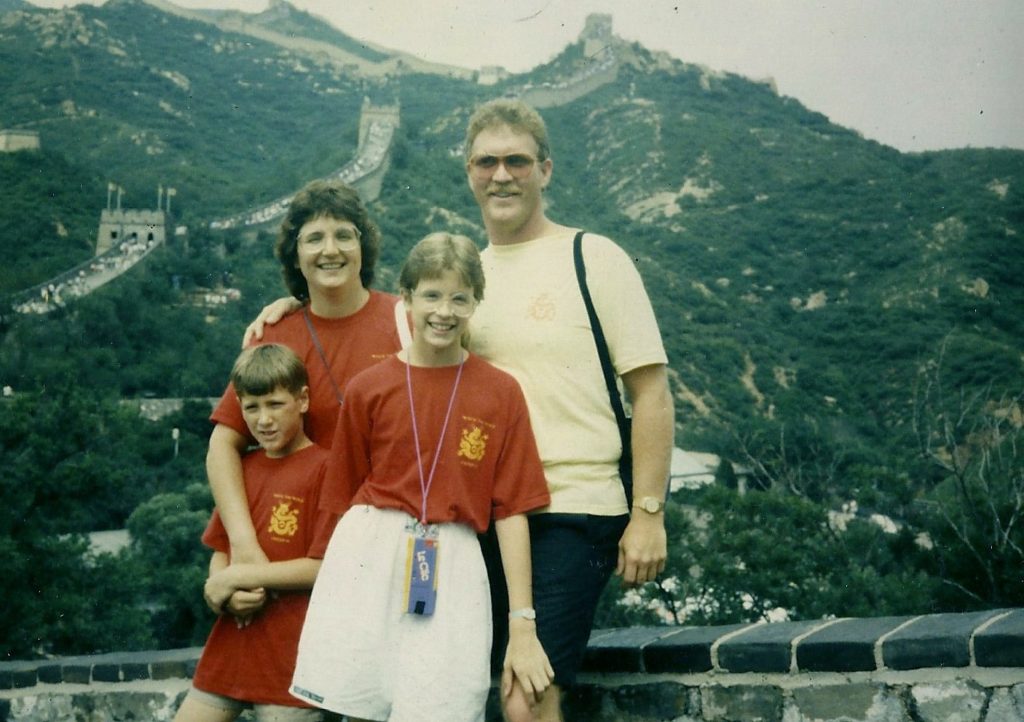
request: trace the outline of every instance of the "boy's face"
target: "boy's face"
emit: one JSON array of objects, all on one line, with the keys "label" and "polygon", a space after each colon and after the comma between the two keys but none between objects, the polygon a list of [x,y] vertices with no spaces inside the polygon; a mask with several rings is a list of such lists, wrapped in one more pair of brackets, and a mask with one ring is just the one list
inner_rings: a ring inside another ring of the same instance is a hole
[{"label": "boy's face", "polygon": [[306,438],[303,429],[303,415],[307,412],[309,405],[308,387],[304,386],[297,395],[282,387],[278,387],[272,392],[262,395],[240,395],[239,400],[245,421],[251,433],[266,452],[268,457],[277,458],[285,456],[297,450]]}]

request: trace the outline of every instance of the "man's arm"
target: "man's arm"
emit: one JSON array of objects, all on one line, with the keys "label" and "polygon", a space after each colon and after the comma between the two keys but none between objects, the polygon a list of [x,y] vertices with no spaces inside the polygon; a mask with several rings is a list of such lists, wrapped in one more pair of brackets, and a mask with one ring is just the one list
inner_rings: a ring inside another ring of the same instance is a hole
[{"label": "man's arm", "polygon": [[[507,697],[513,692],[513,682],[517,683],[529,698],[537,699],[550,686],[554,673],[547,657],[536,635],[536,621],[523,618],[511,618],[509,622],[509,640],[504,661],[501,686],[502,698]],[[509,609],[514,611],[533,607],[530,541],[528,522],[525,515],[517,514],[494,522],[508,591]]]},{"label": "man's arm", "polygon": [[218,512],[231,544],[230,562],[234,563],[243,562],[266,562],[267,558],[259,544],[251,517],[243,480],[241,457],[248,444],[247,438],[225,424],[217,424],[211,434],[206,460],[207,476]]},{"label": "man's arm", "polygon": [[[674,437],[674,407],[668,384],[666,366],[660,363],[641,367],[628,372],[621,377],[632,405],[633,502],[648,496],[664,501],[666,495]],[[654,514],[644,511],[634,504],[630,521],[620,541],[618,562],[616,573],[628,584],[638,584],[653,580],[664,568],[667,555],[667,542],[664,521],[664,510]]]}]

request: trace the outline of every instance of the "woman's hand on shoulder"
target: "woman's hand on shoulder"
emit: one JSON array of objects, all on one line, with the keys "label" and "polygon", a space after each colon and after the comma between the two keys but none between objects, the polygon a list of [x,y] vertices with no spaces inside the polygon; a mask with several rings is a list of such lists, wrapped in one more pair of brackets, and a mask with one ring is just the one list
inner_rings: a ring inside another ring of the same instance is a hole
[{"label": "woman's hand on shoulder", "polygon": [[263,308],[255,320],[246,328],[243,336],[242,347],[246,347],[262,340],[265,326],[276,324],[288,314],[301,308],[303,304],[297,299],[293,297],[283,297],[277,299]]}]

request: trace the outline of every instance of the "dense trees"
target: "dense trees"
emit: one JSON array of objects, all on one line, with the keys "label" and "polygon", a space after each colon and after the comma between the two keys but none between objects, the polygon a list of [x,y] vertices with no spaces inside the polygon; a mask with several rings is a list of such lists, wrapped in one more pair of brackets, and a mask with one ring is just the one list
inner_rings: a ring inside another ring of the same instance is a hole
[{"label": "dense trees", "polygon": [[[135,510],[146,501],[186,489],[189,483],[203,482],[199,489],[205,492],[201,461],[205,438],[197,436],[209,406],[192,406],[159,422],[141,422],[137,411],[70,380],[40,392],[25,392],[0,400],[4,421],[0,428],[0,498],[0,575],[18,583],[9,585],[0,608],[0,645],[15,659],[42,653],[71,653],[103,650],[148,648],[168,640],[192,640],[188,634],[174,636],[152,622],[150,611],[171,609],[180,617],[178,598],[159,593],[165,584],[187,584],[189,574],[165,574],[167,563],[194,571],[200,527],[180,519],[176,531],[191,542],[173,547],[171,533],[146,555],[146,536],[166,527],[147,521],[135,527],[135,546],[114,555],[89,549],[87,532],[122,528],[143,513]],[[210,497],[193,494],[204,520],[209,513]],[[170,429],[180,428],[179,456],[174,456]],[[196,597],[198,588],[182,586],[181,597]],[[158,557],[164,559],[165,567],[152,563]]]},{"label": "dense trees", "polygon": [[3,201],[0,205],[0,248],[2,252],[0,267],[0,299],[9,293],[30,287],[92,257],[99,214],[81,201],[83,195],[93,197],[94,206],[102,201],[102,183],[83,169],[72,165],[61,155],[44,150],[39,152],[0,153],[0,187],[3,191]]},{"label": "dense trees", "polygon": [[947,354],[966,339],[951,333],[919,367],[913,403],[893,425],[903,454],[860,448],[853,437],[828,431],[830,422],[785,412],[784,420],[754,420],[731,425],[719,448],[750,470],[744,495],[729,464],[724,461],[715,486],[696,492],[680,492],[669,509],[670,558],[663,583],[636,590],[608,590],[599,617],[604,624],[677,622],[718,624],[781,618],[810,619],[833,616],[880,616],[1024,605],[1024,422],[1024,391],[1018,374],[1009,374],[997,364],[952,364]]}]

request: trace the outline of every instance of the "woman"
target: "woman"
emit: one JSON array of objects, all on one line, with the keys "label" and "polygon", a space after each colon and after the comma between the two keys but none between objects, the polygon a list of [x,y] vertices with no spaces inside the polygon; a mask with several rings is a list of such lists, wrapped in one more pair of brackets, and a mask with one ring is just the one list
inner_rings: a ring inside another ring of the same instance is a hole
[{"label": "woman", "polygon": [[[341,392],[352,376],[402,348],[401,335],[409,332],[404,312],[396,296],[369,289],[379,251],[379,233],[355,189],[339,181],[315,180],[299,191],[292,201],[280,229],[275,248],[287,290],[304,304],[265,332],[260,343],[281,343],[293,349],[309,370],[310,406],[306,421],[306,434],[316,443],[327,448],[331,445],[341,399]],[[206,469],[216,505],[231,540],[231,562],[266,562],[250,518],[242,480],[241,456],[254,441],[247,430],[234,390],[229,386],[210,418],[216,424],[209,441]]]}]

